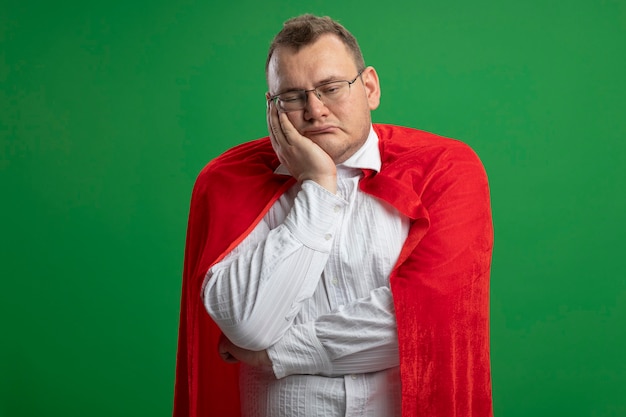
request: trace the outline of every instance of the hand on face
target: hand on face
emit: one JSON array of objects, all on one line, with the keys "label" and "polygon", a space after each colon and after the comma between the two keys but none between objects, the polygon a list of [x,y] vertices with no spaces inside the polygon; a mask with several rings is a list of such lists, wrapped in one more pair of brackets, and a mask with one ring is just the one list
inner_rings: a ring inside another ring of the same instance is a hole
[{"label": "hand on face", "polygon": [[292,176],[299,182],[310,180],[314,181],[331,192],[336,193],[337,186],[336,179],[336,166],[331,157],[319,146],[309,139],[298,132],[285,113],[279,111],[271,101],[267,109],[267,120],[270,139],[273,147],[280,161],[289,171]]}]

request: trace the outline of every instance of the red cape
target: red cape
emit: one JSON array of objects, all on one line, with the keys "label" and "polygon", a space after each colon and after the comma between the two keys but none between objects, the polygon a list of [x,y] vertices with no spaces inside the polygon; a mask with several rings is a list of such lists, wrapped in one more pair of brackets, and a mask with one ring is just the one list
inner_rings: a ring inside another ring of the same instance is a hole
[{"label": "red cape", "polygon": [[[366,172],[360,183],[361,190],[387,202],[412,219],[410,232],[390,279],[396,312],[401,365],[402,416],[454,417],[492,417],[492,405],[489,348],[489,280],[493,235],[487,178],[481,163],[473,151],[463,143],[417,130],[389,125],[373,125],[380,139],[382,166],[380,173]],[[175,391],[174,417],[239,416],[238,366],[223,362],[216,351],[220,330],[207,314],[201,300],[202,284],[207,270],[233,248],[251,231],[281,194],[293,184],[293,178],[273,174],[279,163],[267,137],[237,146],[209,163],[198,176],[192,195],[187,235],[183,279]]]}]

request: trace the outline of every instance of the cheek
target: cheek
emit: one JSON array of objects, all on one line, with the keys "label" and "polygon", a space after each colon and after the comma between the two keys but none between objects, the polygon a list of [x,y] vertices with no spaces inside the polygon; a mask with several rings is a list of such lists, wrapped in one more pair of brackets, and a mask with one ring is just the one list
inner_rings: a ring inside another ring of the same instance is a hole
[{"label": "cheek", "polygon": [[363,128],[363,125],[368,125],[367,116],[369,113],[369,108],[362,108],[362,103],[358,103],[348,111],[342,112],[341,114],[337,114],[337,116],[342,122],[344,126],[354,131],[356,130],[359,131]]},{"label": "cheek", "polygon": [[289,120],[296,129],[300,132],[300,129],[302,121],[302,113],[301,111],[297,111],[295,112],[291,112],[287,113],[287,116]]}]

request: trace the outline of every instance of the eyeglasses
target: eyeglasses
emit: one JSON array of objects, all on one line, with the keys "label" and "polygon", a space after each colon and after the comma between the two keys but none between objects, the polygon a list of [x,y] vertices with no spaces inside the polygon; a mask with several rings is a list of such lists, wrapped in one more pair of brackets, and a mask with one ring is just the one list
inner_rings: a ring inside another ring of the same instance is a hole
[{"label": "eyeglasses", "polygon": [[268,100],[268,105],[272,100],[281,111],[288,112],[301,110],[306,107],[309,92],[313,92],[318,99],[325,105],[336,103],[345,99],[350,93],[351,87],[361,75],[364,69],[361,69],[353,80],[349,81],[345,80],[327,82],[309,90],[293,90],[271,96]]}]

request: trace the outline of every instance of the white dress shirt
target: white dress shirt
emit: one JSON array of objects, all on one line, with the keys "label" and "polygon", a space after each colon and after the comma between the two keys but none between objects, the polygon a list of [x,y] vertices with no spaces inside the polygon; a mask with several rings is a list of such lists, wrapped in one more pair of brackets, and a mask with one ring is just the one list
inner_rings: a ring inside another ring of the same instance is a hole
[{"label": "white dress shirt", "polygon": [[[409,230],[409,219],[387,203],[360,191],[358,185],[363,169],[379,171],[381,166],[377,135],[372,128],[366,142],[348,161],[337,166],[337,196],[310,180],[294,185],[273,205],[263,219],[237,247],[207,272],[203,294],[206,309],[228,338],[236,345],[251,350],[267,350],[274,369],[258,369],[241,364],[240,383],[242,411],[244,417],[349,416],[400,417],[400,378],[396,324],[389,278]],[[281,165],[276,172],[289,175]]]}]

